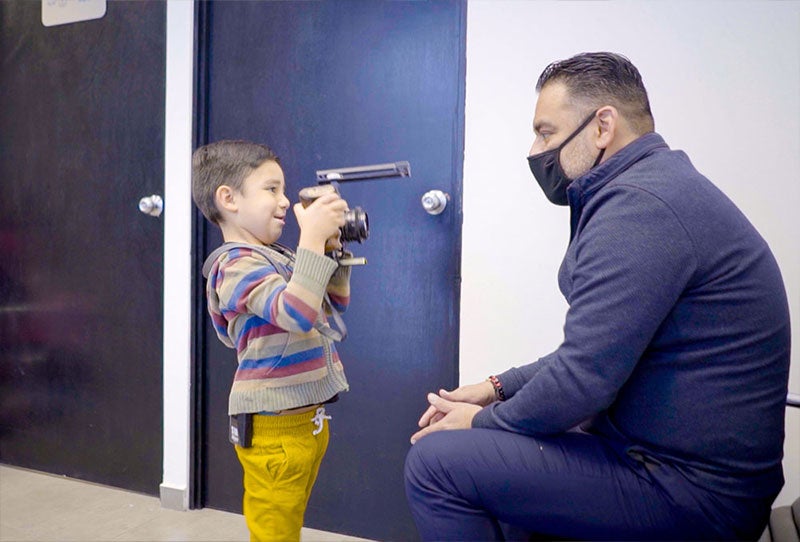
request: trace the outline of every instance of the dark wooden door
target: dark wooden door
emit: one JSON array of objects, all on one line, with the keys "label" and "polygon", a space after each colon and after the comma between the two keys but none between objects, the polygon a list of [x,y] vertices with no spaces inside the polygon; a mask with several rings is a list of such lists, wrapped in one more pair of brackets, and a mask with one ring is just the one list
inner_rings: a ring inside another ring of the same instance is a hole
[{"label": "dark wooden door", "polygon": [[42,2],[0,2],[0,458],[2,462],[157,495],[162,471],[162,324],[163,222],[138,211],[141,196],[163,194],[164,124],[165,4],[157,2],[110,2],[103,19],[46,28],[41,23]]},{"label": "dark wooden door", "polygon": [[[352,304],[345,317],[351,335],[339,348],[352,389],[327,409],[333,417],[331,443],[309,506],[305,524],[310,527],[380,539],[408,540],[417,537],[404,497],[402,471],[409,438],[424,407],[426,392],[457,384],[461,230],[461,185],[464,123],[465,3],[460,1],[361,1],[335,0],[323,2],[216,2],[209,5],[201,26],[201,142],[240,138],[266,143],[279,153],[293,200],[299,189],[315,183],[315,170],[407,160],[411,165],[411,178],[341,184],[342,193],[352,206],[362,205],[370,216],[370,238],[363,244],[350,247],[370,263],[353,271]],[[201,505],[236,511],[241,511],[241,470],[226,437],[227,394],[236,364],[234,352],[221,346],[207,320],[200,319],[198,348],[203,368],[199,381],[204,390],[201,431]],[[449,204],[441,215],[427,215],[420,202],[422,194],[434,188],[450,194]],[[221,242],[218,229],[203,224],[198,252],[206,254]],[[296,245],[295,222],[280,241]]]}]

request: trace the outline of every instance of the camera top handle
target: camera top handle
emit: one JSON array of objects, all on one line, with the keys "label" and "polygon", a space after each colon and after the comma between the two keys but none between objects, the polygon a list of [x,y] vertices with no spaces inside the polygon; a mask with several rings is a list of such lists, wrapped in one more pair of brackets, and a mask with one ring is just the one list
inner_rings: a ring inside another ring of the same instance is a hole
[{"label": "camera top handle", "polygon": [[406,177],[410,176],[410,165],[408,161],[400,161],[400,162],[334,169],[316,171],[316,177],[318,184],[328,184],[332,182],[343,182],[375,179],[397,177]]}]

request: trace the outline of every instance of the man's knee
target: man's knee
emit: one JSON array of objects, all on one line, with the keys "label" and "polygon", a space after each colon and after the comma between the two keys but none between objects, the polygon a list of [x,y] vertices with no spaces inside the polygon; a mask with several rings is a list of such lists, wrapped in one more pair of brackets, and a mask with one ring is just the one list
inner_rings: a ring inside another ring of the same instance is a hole
[{"label": "man's knee", "polygon": [[404,473],[407,486],[422,487],[430,487],[432,482],[447,468],[443,461],[447,456],[447,447],[451,448],[448,437],[450,432],[437,432],[426,436],[415,443],[410,449],[406,457]]},{"label": "man's knee", "polygon": [[428,449],[427,443],[429,436],[421,439],[410,448],[407,454],[405,462],[404,473],[406,483],[417,486],[425,479],[429,478],[428,457],[431,453]]}]

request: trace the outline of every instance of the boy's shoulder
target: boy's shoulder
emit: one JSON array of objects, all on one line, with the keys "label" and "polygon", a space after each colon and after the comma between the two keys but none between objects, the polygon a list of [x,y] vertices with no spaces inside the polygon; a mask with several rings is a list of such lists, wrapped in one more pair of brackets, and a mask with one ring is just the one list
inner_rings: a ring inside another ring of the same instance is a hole
[{"label": "boy's shoulder", "polygon": [[213,251],[205,260],[202,271],[204,277],[208,278],[214,265],[218,262],[226,264],[236,261],[236,265],[257,266],[268,266],[273,268],[283,275],[286,266],[291,266],[293,259],[293,253],[285,247],[279,246],[272,246],[256,245],[240,242],[226,242]]}]

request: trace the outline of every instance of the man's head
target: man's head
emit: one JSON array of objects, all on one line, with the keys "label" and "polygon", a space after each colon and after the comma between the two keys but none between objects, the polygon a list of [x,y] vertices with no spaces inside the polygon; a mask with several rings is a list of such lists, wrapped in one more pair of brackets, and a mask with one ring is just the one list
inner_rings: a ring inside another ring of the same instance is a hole
[{"label": "man's head", "polygon": [[547,66],[538,79],[536,90],[541,93],[544,88],[550,84],[560,82],[565,86],[570,103],[577,111],[580,118],[603,106],[612,106],[616,108],[635,134],[642,135],[654,130],[654,123],[646,90],[639,71],[628,59],[621,55],[607,52],[579,54],[568,59],[554,62]]},{"label": "man's head", "polygon": [[195,203],[207,219],[218,226],[223,218],[216,201],[218,189],[224,185],[235,191],[241,191],[245,180],[253,171],[267,161],[272,161],[279,164],[279,159],[269,147],[245,141],[223,140],[200,147],[192,155],[192,195]]},{"label": "man's head", "polygon": [[535,89],[539,92],[534,119],[535,139],[529,153],[530,168],[552,202],[566,205],[566,187],[570,181],[582,176],[599,163],[642,135],[653,130],[653,122],[647,94],[638,71],[625,57],[614,53],[584,53],[549,65],[540,76]]}]

